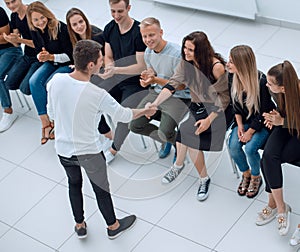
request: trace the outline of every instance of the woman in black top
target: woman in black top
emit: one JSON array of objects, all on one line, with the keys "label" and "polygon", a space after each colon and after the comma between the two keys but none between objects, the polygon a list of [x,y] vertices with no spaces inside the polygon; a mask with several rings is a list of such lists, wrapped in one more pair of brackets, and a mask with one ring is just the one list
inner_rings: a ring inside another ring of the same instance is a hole
[{"label": "woman in black top", "polygon": [[68,64],[72,64],[72,46],[66,24],[57,20],[55,16],[43,3],[37,1],[29,4],[27,11],[27,19],[29,27],[31,31],[33,41],[36,50],[38,54],[37,55],[38,60],[43,63],[29,80],[30,88],[34,102],[42,123],[42,133],[41,144],[45,144],[49,139],[53,139],[55,135],[51,134],[53,127],[50,122],[47,113],[46,105],[47,103],[47,96],[46,85],[48,80],[56,73],[68,73],[72,71]]},{"label": "woman in black top", "polygon": [[27,95],[31,95],[29,84],[29,80],[33,73],[40,67],[42,63],[38,61],[37,57],[37,53],[34,46],[28,24],[26,14],[27,9],[27,5],[23,4],[21,0],[18,0],[13,3],[10,1],[5,2],[7,7],[12,11],[11,18],[11,27],[13,32],[5,37],[6,40],[16,46],[23,44],[24,46],[24,55],[14,64],[9,73],[6,79],[5,85],[8,89],[13,90],[20,89],[20,91]]},{"label": "woman in black top", "polygon": [[97,42],[102,46],[102,50],[101,51],[104,56],[104,45],[105,43],[103,35],[103,31],[99,28],[95,26],[90,24],[86,16],[80,9],[76,8],[72,8],[67,12],[66,17],[67,26],[71,42],[73,47],[75,46],[76,42],[80,40],[87,39],[93,40]]},{"label": "woman in black top", "polygon": [[260,155],[258,151],[265,143],[269,135],[269,130],[264,126],[262,113],[270,111],[275,108],[275,104],[271,101],[271,96],[266,85],[266,76],[257,70],[255,57],[254,53],[250,47],[245,45],[239,45],[231,49],[228,63],[227,64],[228,71],[233,74],[231,91],[234,111],[235,115],[235,122],[233,126],[229,141],[229,151],[231,156],[243,174],[237,191],[240,196],[246,195],[249,199],[256,196],[262,183],[262,179],[260,175]]},{"label": "woman in black top", "polygon": [[299,111],[300,105],[300,86],[298,77],[294,68],[288,60],[274,66],[268,71],[267,78],[267,85],[271,92],[277,105],[277,110],[273,110],[268,113],[263,114],[265,120],[264,123],[270,128],[274,128],[268,139],[264,149],[261,165],[264,179],[266,183],[265,189],[269,197],[268,203],[257,216],[256,225],[263,225],[268,223],[276,217],[277,221],[278,229],[280,235],[287,235],[290,225],[290,214],[291,210],[290,206],[286,204],[283,198],[283,177],[281,164],[286,162],[291,163],[300,159],[300,115]]}]

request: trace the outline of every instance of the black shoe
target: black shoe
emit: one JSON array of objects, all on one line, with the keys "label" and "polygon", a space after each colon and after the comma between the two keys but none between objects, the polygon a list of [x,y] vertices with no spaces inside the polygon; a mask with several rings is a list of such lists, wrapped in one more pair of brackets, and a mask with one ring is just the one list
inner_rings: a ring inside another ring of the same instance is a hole
[{"label": "black shoe", "polygon": [[128,216],[118,220],[120,225],[119,228],[118,228],[114,230],[107,229],[107,234],[109,239],[114,239],[118,237],[120,235],[125,231],[129,229],[135,224],[136,220],[136,216],[135,215],[131,215],[129,216]]},{"label": "black shoe", "polygon": [[197,198],[199,201],[203,201],[207,199],[208,195],[208,191],[210,183],[210,178],[206,179],[208,180],[203,181],[202,182],[200,178],[200,184],[197,194]]},{"label": "black shoe", "polygon": [[84,221],[85,227],[81,227],[78,229],[75,225],[75,232],[76,232],[79,239],[83,239],[87,237],[87,225]]}]

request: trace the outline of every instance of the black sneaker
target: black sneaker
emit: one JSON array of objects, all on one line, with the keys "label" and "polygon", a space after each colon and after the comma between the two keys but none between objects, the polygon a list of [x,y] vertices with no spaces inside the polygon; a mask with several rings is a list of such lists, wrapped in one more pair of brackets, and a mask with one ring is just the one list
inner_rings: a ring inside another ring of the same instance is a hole
[{"label": "black sneaker", "polygon": [[85,225],[85,227],[81,227],[78,229],[75,225],[75,232],[76,232],[79,239],[83,239],[87,237],[87,225],[84,221]]},{"label": "black sneaker", "polygon": [[107,234],[109,239],[114,239],[118,237],[120,235],[125,231],[129,229],[135,224],[136,220],[136,216],[135,215],[131,215],[129,216],[128,216],[118,220],[120,225],[119,228],[118,228],[114,230],[107,229]]},{"label": "black sneaker", "polygon": [[168,184],[172,182],[177,178],[184,168],[185,166],[185,164],[183,164],[183,166],[179,168],[176,168],[173,163],[173,166],[172,164],[171,168],[164,176],[161,181],[162,181],[163,184]]},{"label": "black sneaker", "polygon": [[200,178],[200,184],[197,194],[197,198],[199,201],[203,201],[207,199],[208,195],[208,191],[210,183],[210,178],[209,178],[203,182],[202,181]]}]

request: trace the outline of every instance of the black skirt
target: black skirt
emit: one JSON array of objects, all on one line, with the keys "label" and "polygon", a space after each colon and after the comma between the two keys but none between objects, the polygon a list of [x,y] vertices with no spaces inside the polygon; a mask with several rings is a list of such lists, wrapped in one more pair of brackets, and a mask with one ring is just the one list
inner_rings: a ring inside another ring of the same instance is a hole
[{"label": "black skirt", "polygon": [[220,151],[223,149],[223,145],[226,131],[226,121],[224,113],[219,113],[216,119],[212,123],[210,127],[199,135],[194,134],[198,126],[194,126],[198,120],[207,118],[214,104],[192,103],[191,103],[189,112],[188,119],[181,124],[180,124],[177,136],[176,141],[181,143],[191,148],[200,150],[205,151]]}]

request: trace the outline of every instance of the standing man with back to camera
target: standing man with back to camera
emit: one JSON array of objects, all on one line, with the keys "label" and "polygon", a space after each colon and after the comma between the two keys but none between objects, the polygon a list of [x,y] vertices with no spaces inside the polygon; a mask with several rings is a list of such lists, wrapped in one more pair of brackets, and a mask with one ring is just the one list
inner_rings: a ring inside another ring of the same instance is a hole
[{"label": "standing man with back to camera", "polygon": [[131,215],[121,219],[116,219],[112,200],[110,192],[105,159],[103,152],[103,144],[104,136],[100,135],[97,128],[101,115],[106,112],[111,118],[119,121],[126,122],[143,115],[155,113],[156,109],[136,109],[124,108],[118,103],[103,89],[99,88],[90,82],[91,75],[98,73],[103,61],[100,44],[91,40],[82,40],[76,43],[73,54],[75,67],[74,73],[58,73],[47,83],[48,97],[48,103],[47,107],[50,119],[55,125],[55,148],[61,163],[65,169],[68,178],[69,190],[69,196],[74,218],[76,223],[75,230],[79,238],[85,238],[87,235],[87,226],[84,219],[81,166],[84,168],[94,190],[99,209],[106,221],[108,238],[113,239],[131,227],[136,222],[136,215]]}]

